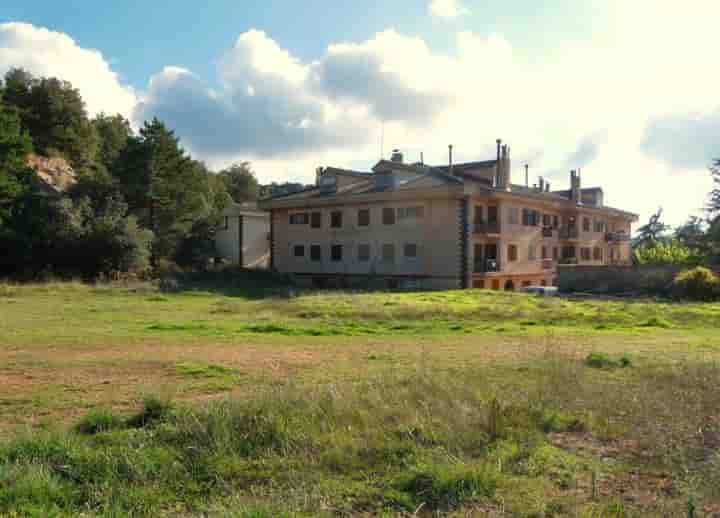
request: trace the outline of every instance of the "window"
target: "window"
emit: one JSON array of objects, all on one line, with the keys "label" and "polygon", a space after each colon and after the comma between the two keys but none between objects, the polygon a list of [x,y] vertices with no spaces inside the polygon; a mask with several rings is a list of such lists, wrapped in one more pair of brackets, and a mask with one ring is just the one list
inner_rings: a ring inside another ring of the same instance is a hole
[{"label": "window", "polygon": [[393,263],[395,259],[395,248],[394,244],[384,244],[382,247],[382,261],[388,263]]},{"label": "window", "polygon": [[335,262],[339,262],[342,261],[343,257],[343,246],[341,245],[332,245],[331,248],[331,261]]},{"label": "window", "polygon": [[417,244],[405,244],[403,248],[404,257],[413,259],[418,257],[418,248]]},{"label": "window", "polygon": [[587,247],[582,247],[581,250],[581,260],[586,261],[590,261],[591,259],[591,249]]},{"label": "window", "polygon": [[413,220],[422,219],[424,215],[424,207],[420,206],[415,207],[406,207],[397,209],[397,217],[398,221],[409,220]]},{"label": "window", "polygon": [[541,251],[541,259],[544,260],[548,259],[548,250],[547,246],[542,246]]},{"label": "window", "polygon": [[582,226],[583,232],[589,232],[590,230],[590,219],[588,218],[583,218],[582,222]]},{"label": "window", "polygon": [[595,220],[594,223],[594,232],[604,232],[606,227],[606,223],[602,220]]},{"label": "window", "polygon": [[386,225],[394,225],[395,223],[395,217],[396,213],[394,208],[383,208],[382,216],[383,224]]},{"label": "window", "polygon": [[522,215],[523,219],[523,225],[528,226],[539,226],[541,217],[540,212],[535,210],[523,209]]},{"label": "window", "polygon": [[319,212],[314,212],[312,213],[311,214],[311,228],[321,228],[322,218],[322,214]]},{"label": "window", "polygon": [[562,249],[562,258],[565,259],[572,259],[576,257],[576,250],[574,246],[564,246]]},{"label": "window", "polygon": [[370,259],[370,245],[368,244],[359,244],[358,247],[358,261],[363,262],[368,262]]},{"label": "window", "polygon": [[508,245],[508,261],[513,262],[513,261],[517,261],[517,246],[515,245]]},{"label": "window", "polygon": [[551,225],[551,216],[548,214],[543,214],[542,218],[543,220],[543,226],[546,227],[550,227]]},{"label": "window", "polygon": [[593,252],[593,260],[596,261],[602,261],[603,259],[603,249],[600,247],[594,247]]},{"label": "window", "polygon": [[554,215],[553,218],[553,228],[557,229],[559,226],[559,217],[556,215]]},{"label": "window", "polygon": [[484,222],[483,215],[483,207],[481,206],[475,206],[474,215],[474,223],[479,224]]},{"label": "window", "polygon": [[519,209],[515,207],[509,207],[507,211],[508,222],[511,224],[518,224],[519,218]]},{"label": "window", "polygon": [[290,215],[290,219],[289,221],[291,225],[307,225],[309,222],[309,215],[306,213],[296,213]]},{"label": "window", "polygon": [[303,258],[305,255],[305,246],[303,245],[295,245],[293,248],[293,256],[297,258]]},{"label": "window", "polygon": [[528,249],[528,261],[532,261],[536,260],[536,246],[533,244],[531,244]]},{"label": "window", "polygon": [[343,215],[342,211],[335,211],[331,212],[331,227],[334,228],[341,228],[343,225]]},{"label": "window", "polygon": [[358,226],[365,227],[370,225],[370,210],[368,209],[359,209],[358,212]]},{"label": "window", "polygon": [[310,248],[310,260],[313,262],[320,262],[322,259],[322,249],[320,245],[311,245]]},{"label": "window", "polygon": [[558,247],[553,247],[553,260],[557,261],[559,257],[559,251]]}]

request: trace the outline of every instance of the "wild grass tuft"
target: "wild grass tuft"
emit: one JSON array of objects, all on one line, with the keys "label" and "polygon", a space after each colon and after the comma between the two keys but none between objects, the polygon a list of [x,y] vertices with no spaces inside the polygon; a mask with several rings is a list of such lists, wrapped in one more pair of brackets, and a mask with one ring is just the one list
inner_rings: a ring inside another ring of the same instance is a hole
[{"label": "wild grass tuft", "polygon": [[631,366],[632,362],[629,357],[624,355],[618,358],[614,358],[604,353],[592,352],[586,357],[585,362],[588,366],[601,369],[625,368]]}]

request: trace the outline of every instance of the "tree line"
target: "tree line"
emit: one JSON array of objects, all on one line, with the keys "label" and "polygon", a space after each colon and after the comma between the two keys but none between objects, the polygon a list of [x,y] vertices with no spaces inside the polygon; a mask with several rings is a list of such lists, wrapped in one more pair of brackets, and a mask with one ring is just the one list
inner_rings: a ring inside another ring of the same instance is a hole
[{"label": "tree line", "polygon": [[[234,202],[252,201],[263,195],[275,195],[304,188],[298,184],[275,184],[260,186],[249,162],[241,162],[216,173],[184,150],[174,132],[158,119],[147,122],[135,133],[129,121],[120,115],[101,114],[90,118],[81,95],[70,83],[56,78],[35,77],[23,69],[11,69],[0,82],[0,251],[0,276],[35,276],[42,272],[93,277],[121,272],[142,272],[165,265],[196,266],[215,256],[213,240],[221,211]],[[38,189],[40,183],[36,172],[28,166],[28,156],[32,153],[47,157],[63,157],[72,167],[78,180],[62,197],[48,196]]]}]

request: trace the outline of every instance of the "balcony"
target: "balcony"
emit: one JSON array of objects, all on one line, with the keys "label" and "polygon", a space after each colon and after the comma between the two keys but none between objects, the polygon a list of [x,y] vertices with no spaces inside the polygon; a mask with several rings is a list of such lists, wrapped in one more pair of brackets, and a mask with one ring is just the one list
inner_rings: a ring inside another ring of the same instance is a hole
[{"label": "balcony", "polygon": [[552,238],[554,229],[551,227],[543,227],[542,232],[542,237],[545,238]]},{"label": "balcony", "polygon": [[559,238],[563,240],[577,240],[579,237],[579,232],[577,227],[564,226],[560,228],[559,234]]},{"label": "balcony", "polygon": [[498,260],[494,259],[487,259],[475,261],[474,268],[474,273],[492,273],[499,272],[501,268]]},{"label": "balcony", "polygon": [[577,257],[564,257],[566,258],[562,258],[559,260],[559,264],[564,265],[577,265],[578,261]]},{"label": "balcony", "polygon": [[606,242],[613,243],[625,242],[630,240],[629,234],[622,232],[607,232],[605,236]]},{"label": "balcony", "polygon": [[492,234],[500,234],[500,222],[496,221],[492,221],[488,222],[476,222],[474,225],[474,234],[483,234],[487,235]]}]

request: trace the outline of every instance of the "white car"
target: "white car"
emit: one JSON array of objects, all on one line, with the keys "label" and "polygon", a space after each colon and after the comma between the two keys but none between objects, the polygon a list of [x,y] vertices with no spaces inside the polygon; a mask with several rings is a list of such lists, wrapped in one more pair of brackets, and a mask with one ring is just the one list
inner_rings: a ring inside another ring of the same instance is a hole
[{"label": "white car", "polygon": [[539,296],[558,296],[558,288],[553,286],[534,286],[528,286],[521,288],[521,291],[538,295]]}]

